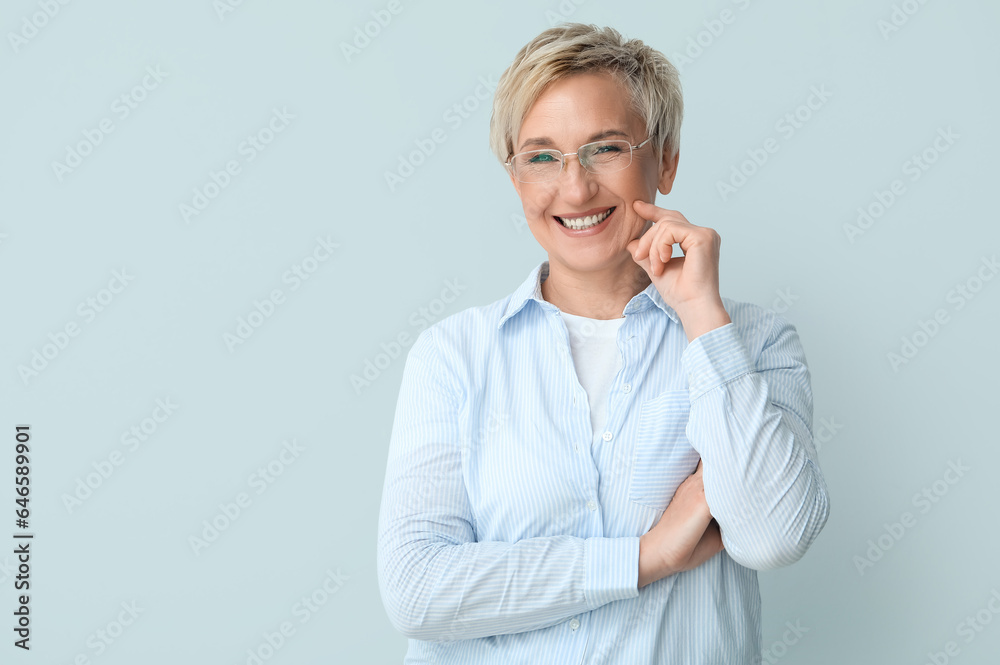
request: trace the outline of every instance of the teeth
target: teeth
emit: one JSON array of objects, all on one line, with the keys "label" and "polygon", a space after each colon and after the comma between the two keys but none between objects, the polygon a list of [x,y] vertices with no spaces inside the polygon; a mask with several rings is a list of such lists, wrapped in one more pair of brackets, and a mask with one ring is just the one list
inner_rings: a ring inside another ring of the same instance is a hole
[{"label": "teeth", "polygon": [[614,211],[613,207],[606,211],[597,215],[571,219],[563,218],[557,218],[567,227],[575,230],[579,230],[595,226],[603,221]]}]

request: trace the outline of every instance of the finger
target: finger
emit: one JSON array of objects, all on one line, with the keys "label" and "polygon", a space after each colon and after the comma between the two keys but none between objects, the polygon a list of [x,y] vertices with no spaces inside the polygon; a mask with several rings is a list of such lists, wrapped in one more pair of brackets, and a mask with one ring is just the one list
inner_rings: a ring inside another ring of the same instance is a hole
[{"label": "finger", "polygon": [[637,255],[636,253],[639,246],[639,239],[633,239],[626,244],[626,248],[633,256],[635,259]]},{"label": "finger", "polygon": [[654,274],[657,275],[663,274],[666,262],[663,256],[663,250],[664,238],[669,238],[669,230],[663,225],[657,225],[646,234],[650,236],[648,241],[647,252],[649,254],[651,265],[655,270]]},{"label": "finger", "polygon": [[[643,232],[643,234],[629,242],[628,246],[633,253],[634,258],[639,260],[647,258],[648,248],[653,237],[656,227],[654,226]],[[636,243],[633,250],[632,247],[632,242]]]},{"label": "finger", "polygon": [[643,216],[647,219],[658,220],[667,214],[675,211],[659,207],[649,202],[638,199],[633,202],[633,209],[639,214]]},{"label": "finger", "polygon": [[639,238],[639,258],[647,258],[656,239],[659,231],[658,225],[654,224]]},{"label": "finger", "polygon": [[648,272],[649,270],[649,263],[648,258],[640,258],[639,251],[639,240],[634,240],[627,244],[627,248],[630,252],[635,263]]},{"label": "finger", "polygon": [[[669,220],[663,220],[647,232],[641,240],[647,242],[648,251],[657,255],[658,265],[665,266],[670,260],[673,253],[673,245],[678,242],[677,235],[677,227]],[[645,236],[649,236],[648,240]]]},{"label": "finger", "polygon": [[659,253],[655,248],[651,248],[648,252],[648,257],[650,265],[650,271],[653,276],[657,276],[662,274],[662,262],[660,259]]},{"label": "finger", "polygon": [[642,204],[636,207],[637,212],[641,209],[643,213],[650,215],[650,218],[657,222],[663,220],[680,222],[690,224],[690,223],[682,213],[676,210],[661,207],[645,202],[638,202]]},{"label": "finger", "polygon": [[647,215],[655,215],[656,211],[662,210],[650,202],[638,199],[633,202],[633,209],[639,214],[645,217]]},{"label": "finger", "polygon": [[676,210],[663,208],[642,200],[637,200],[633,202],[633,207],[637,213],[645,218],[658,222],[662,220],[677,221],[688,224],[690,223],[683,214]]},{"label": "finger", "polygon": [[658,268],[657,274],[663,274],[666,264],[670,260],[672,253],[672,246],[669,242],[670,232],[666,225],[659,225],[649,232],[651,235],[649,251],[650,255],[655,255],[656,259],[655,264]]},{"label": "finger", "polygon": [[[674,245],[679,245],[681,249],[681,254],[678,259],[682,258],[690,252],[693,247],[707,243],[702,232],[703,227],[696,227],[687,222],[677,219],[663,218],[653,228],[639,240],[645,241],[647,235],[651,236],[649,242],[654,243],[658,250],[650,250],[660,252],[660,260],[664,265],[672,259]],[[655,230],[656,236],[652,235]],[[677,217],[681,217],[678,212]]]},{"label": "finger", "polygon": [[659,252],[661,261],[665,266],[672,256],[672,245],[665,247],[661,245]]},{"label": "finger", "polygon": [[[646,213],[641,215],[645,219],[653,222],[653,224],[640,238],[640,248],[638,256],[642,258],[646,257],[648,252],[653,251],[652,249],[661,229],[659,222],[663,217],[663,213],[668,212],[651,205],[653,211],[647,210]],[[658,209],[659,213],[655,212]]]},{"label": "finger", "polygon": [[[651,259],[648,250],[650,242],[655,230],[655,226],[645,232],[642,236],[634,240],[635,244],[633,253],[633,257],[638,263],[647,262]],[[648,271],[649,267],[645,265],[643,266]]]}]

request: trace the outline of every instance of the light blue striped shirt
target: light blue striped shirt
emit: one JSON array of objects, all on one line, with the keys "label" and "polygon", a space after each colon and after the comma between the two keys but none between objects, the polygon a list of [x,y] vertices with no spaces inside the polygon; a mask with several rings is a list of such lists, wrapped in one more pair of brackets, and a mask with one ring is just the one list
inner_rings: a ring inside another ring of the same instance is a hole
[{"label": "light blue striped shirt", "polygon": [[[593,433],[588,397],[575,372],[568,331],[557,307],[542,298],[540,286],[549,273],[546,260],[509,297],[451,315],[421,332],[408,353],[393,423],[379,522],[377,551],[379,588],[390,622],[409,639],[404,664],[514,665],[522,663],[728,665],[761,663],[760,598],[756,571],[788,565],[802,557],[828,520],[829,500],[812,437],[812,397],[809,372],[797,332],[787,320],[756,305],[722,298],[732,322],[688,341],[680,321],[652,284],[629,301],[616,339],[622,361],[608,395],[604,431]],[[638,588],[639,537],[656,524],[680,483],[694,471],[701,456],[706,501],[721,530],[725,549],[698,567]]]}]

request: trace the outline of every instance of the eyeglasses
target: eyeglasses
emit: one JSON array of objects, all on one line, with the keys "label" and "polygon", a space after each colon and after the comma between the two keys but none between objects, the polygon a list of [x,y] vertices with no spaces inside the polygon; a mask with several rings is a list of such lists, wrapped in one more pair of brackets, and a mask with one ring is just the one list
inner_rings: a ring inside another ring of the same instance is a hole
[{"label": "eyeglasses", "polygon": [[633,150],[640,148],[651,140],[651,136],[638,145],[632,145],[626,140],[605,140],[586,144],[580,147],[576,153],[564,153],[555,149],[536,150],[518,153],[509,158],[505,164],[520,182],[529,183],[545,182],[557,178],[565,166],[566,158],[576,154],[581,164],[588,172],[598,175],[616,172],[627,168],[631,163]]}]

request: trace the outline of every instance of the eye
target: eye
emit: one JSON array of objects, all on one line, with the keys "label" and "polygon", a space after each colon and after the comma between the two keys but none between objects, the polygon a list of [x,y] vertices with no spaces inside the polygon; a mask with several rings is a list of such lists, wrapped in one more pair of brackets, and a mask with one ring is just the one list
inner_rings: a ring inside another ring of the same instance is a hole
[{"label": "eye", "polygon": [[538,153],[529,159],[529,163],[543,163],[551,161],[558,161],[552,153],[545,152],[541,153]]}]

